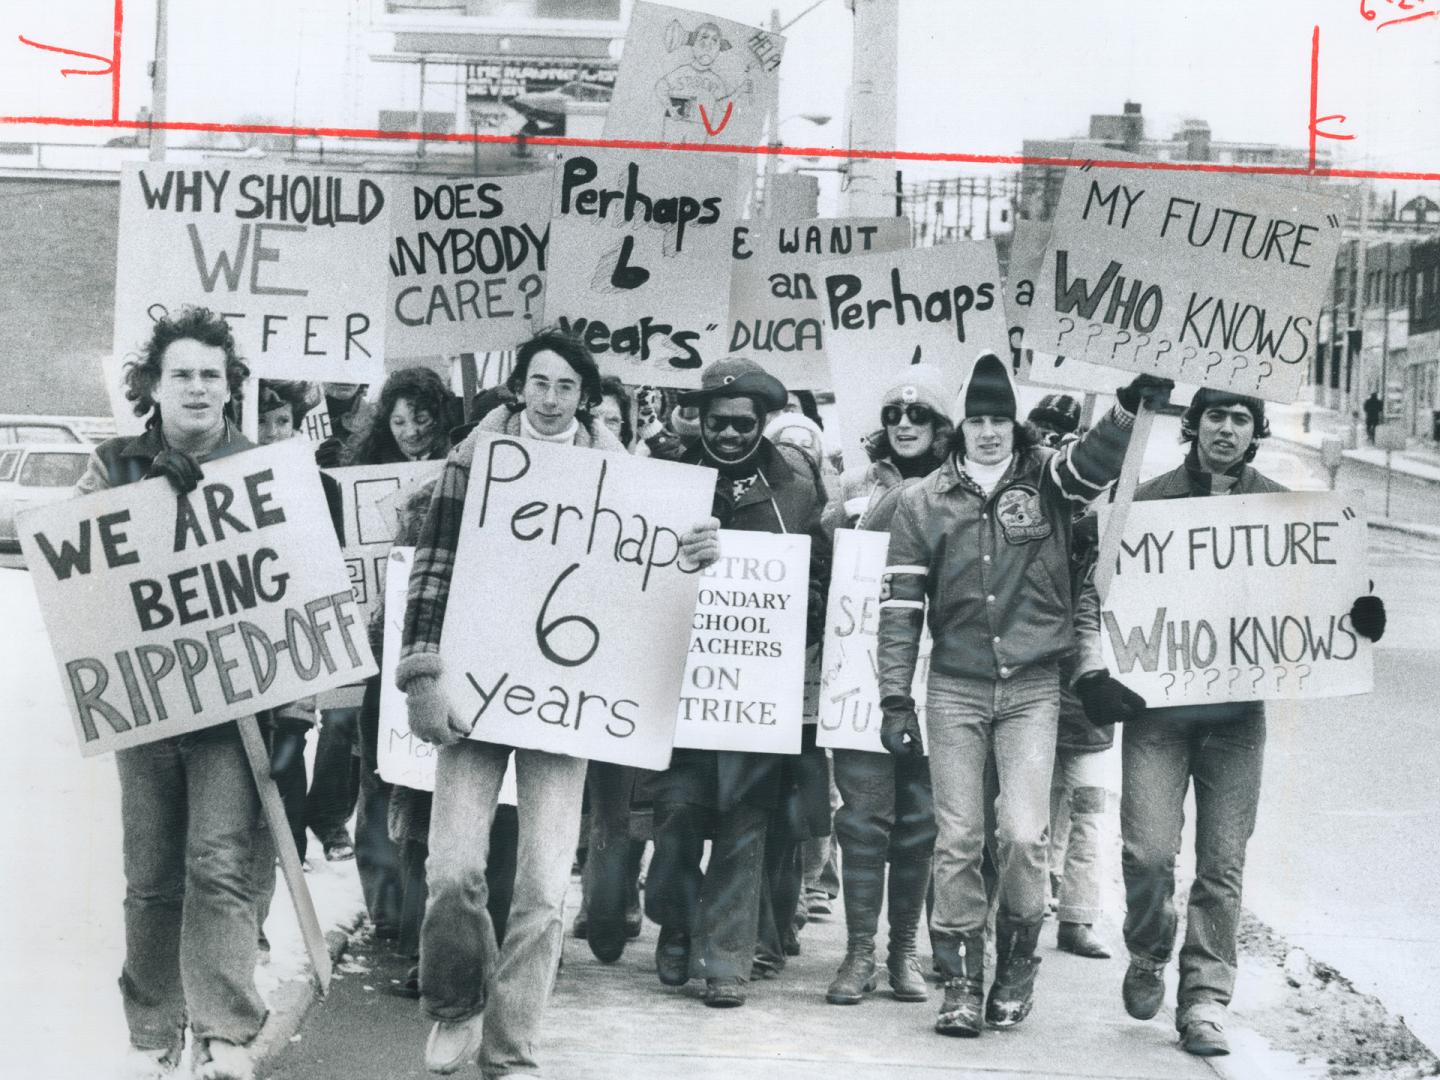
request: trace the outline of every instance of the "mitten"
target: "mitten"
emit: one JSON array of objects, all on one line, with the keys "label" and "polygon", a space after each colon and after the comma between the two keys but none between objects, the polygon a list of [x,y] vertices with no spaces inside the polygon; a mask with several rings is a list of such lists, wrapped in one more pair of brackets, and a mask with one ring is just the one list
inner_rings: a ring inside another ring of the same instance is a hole
[{"label": "mitten", "polygon": [[1350,611],[1350,620],[1356,632],[1372,642],[1380,640],[1385,630],[1387,621],[1385,605],[1378,596],[1366,594],[1355,600]]},{"label": "mitten", "polygon": [[1146,710],[1146,702],[1141,696],[1111,677],[1108,671],[1096,670],[1084,674],[1074,683],[1074,689],[1082,704],[1087,719],[1094,727],[1137,719]]},{"label": "mitten", "polygon": [[1168,403],[1170,394],[1174,386],[1173,380],[1146,374],[1140,374],[1128,385],[1117,390],[1116,396],[1119,403],[1125,411],[1135,415],[1142,400],[1153,409]]}]

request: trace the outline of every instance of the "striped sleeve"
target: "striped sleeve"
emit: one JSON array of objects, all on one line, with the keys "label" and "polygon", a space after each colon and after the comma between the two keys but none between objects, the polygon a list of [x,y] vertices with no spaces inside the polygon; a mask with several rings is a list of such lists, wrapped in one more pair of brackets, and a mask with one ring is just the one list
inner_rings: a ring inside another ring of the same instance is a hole
[{"label": "striped sleeve", "polygon": [[403,684],[410,666],[406,662],[413,656],[438,653],[464,510],[464,502],[469,479],[469,463],[458,454],[452,453],[435,488],[416,542],[416,548],[410,576],[402,640],[401,667],[397,671],[397,683]]},{"label": "striped sleeve", "polygon": [[1079,438],[1067,443],[1051,457],[1047,470],[1048,478],[1068,500],[1078,503],[1090,503],[1118,478],[1129,443],[1134,417],[1117,404],[1088,431]]},{"label": "striped sleeve", "polygon": [[882,576],[877,651],[880,697],[908,696],[911,692],[924,620],[925,598],[931,555],[924,531],[917,517],[913,490],[900,500],[890,524],[890,538],[886,568]]}]

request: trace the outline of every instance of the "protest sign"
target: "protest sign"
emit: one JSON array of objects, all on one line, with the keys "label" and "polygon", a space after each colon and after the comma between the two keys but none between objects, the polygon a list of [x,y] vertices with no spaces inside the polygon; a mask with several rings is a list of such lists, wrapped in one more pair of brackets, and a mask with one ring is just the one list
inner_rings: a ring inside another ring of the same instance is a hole
[{"label": "protest sign", "polygon": [[373,675],[376,670],[326,511],[320,480],[307,444],[293,439],[205,463],[203,480],[194,492],[179,497],[166,480],[148,480],[24,512],[19,519],[20,541],[46,624],[84,756],[138,745],[214,725]]},{"label": "protest sign", "polygon": [[1012,370],[1021,384],[1110,394],[1123,381],[1115,369],[1063,356],[1035,352],[1024,345],[1024,324],[1032,304],[1050,233],[1049,222],[1018,221],[1012,234],[1008,270],[1005,285],[1006,313],[1010,323],[1009,334]]},{"label": "protest sign", "polygon": [[388,190],[393,235],[389,263],[389,314],[384,341],[387,355],[405,357],[505,349],[522,343],[541,325],[553,175],[548,171],[474,181],[448,177],[392,180]]},{"label": "protest sign", "polygon": [[553,210],[545,299],[546,319],[582,337],[605,373],[631,383],[698,388],[701,367],[724,354],[728,336],[729,256],[735,212],[736,164],[734,158],[655,151],[582,151],[562,160]]},{"label": "protest sign", "polygon": [[710,514],[716,474],[693,466],[527,440],[490,436],[477,440],[441,641],[445,691],[463,721],[476,720],[473,738],[657,770],[668,763],[697,587],[696,569],[680,564],[679,535]]},{"label": "protest sign", "polygon": [[385,782],[423,791],[434,791],[436,747],[415,737],[409,729],[405,696],[395,684],[395,670],[400,656],[410,569],[413,561],[414,549],[410,547],[393,547],[386,559],[385,597],[377,760],[379,774]]},{"label": "protest sign", "polygon": [[810,542],[809,535],[720,530],[721,559],[702,571],[675,731],[675,747],[684,748],[799,754],[803,719]]},{"label": "protest sign", "polygon": [[299,173],[236,162],[191,168],[133,163],[122,172],[114,330],[115,353],[123,357],[136,352],[149,337],[154,318],[188,304],[203,305],[224,316],[234,332],[238,351],[254,374],[279,378],[357,382],[375,381],[381,369],[385,331],[386,251],[389,241],[388,201],[381,183],[362,174]]},{"label": "protest sign", "polygon": [[[1271,493],[1267,494],[1133,503],[1125,523],[1118,562],[1102,612],[1101,642],[1109,670],[1153,707],[1252,700],[1320,698],[1368,692],[1373,688],[1372,646],[1352,629],[1348,614],[1354,599],[1367,592],[1366,526],[1361,493]],[[1102,536],[1108,511],[1102,509]]]},{"label": "protest sign", "polygon": [[1025,342],[1035,350],[1289,402],[1295,399],[1306,376],[1315,338],[1315,314],[1326,301],[1346,211],[1343,198],[1214,173],[1089,168],[1071,169],[1065,177],[1031,311],[1025,323]]},{"label": "protest sign", "polygon": [[339,485],[342,505],[343,556],[356,601],[367,620],[385,593],[385,572],[390,551],[398,530],[405,499],[424,484],[439,477],[443,464],[442,460],[345,467],[326,471],[326,475]]},{"label": "protest sign", "polygon": [[734,226],[730,291],[730,334],[727,351],[752,357],[790,389],[830,389],[833,384],[824,349],[825,297],[819,279],[825,264],[843,256],[903,250],[911,244],[908,218],[869,218],[806,219],[782,222],[763,220],[741,222]]},{"label": "protest sign", "polygon": [[[835,533],[834,556],[825,630],[817,746],[886,753],[879,738],[882,715],[879,702],[877,655],[880,589],[889,544],[889,533],[838,528]],[[927,626],[922,635],[911,692],[924,731],[931,641]]]},{"label": "protest sign", "polygon": [[631,13],[619,70],[604,127],[604,138],[687,143],[718,143],[747,146],[763,141],[766,118],[778,93],[778,78],[785,43],[782,35],[707,14],[636,0]]},{"label": "protest sign", "polygon": [[974,357],[985,350],[1008,357],[1007,328],[995,249],[992,241],[975,241],[852,257],[822,271],[826,312],[826,352],[834,379],[838,427],[847,464],[867,462],[860,439],[879,426],[880,398],[884,391],[902,380],[906,366],[922,362],[933,365],[943,378],[946,401],[953,401]]}]

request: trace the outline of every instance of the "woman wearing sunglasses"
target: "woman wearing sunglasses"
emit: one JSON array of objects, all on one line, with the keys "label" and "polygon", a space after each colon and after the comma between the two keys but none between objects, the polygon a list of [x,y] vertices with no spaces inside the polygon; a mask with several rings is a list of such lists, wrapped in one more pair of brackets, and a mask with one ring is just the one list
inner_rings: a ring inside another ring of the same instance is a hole
[{"label": "woman wearing sunglasses", "polygon": [[[917,755],[902,757],[857,750],[834,749],[834,780],[843,800],[834,822],[842,853],[842,886],[847,929],[847,952],[825,996],[831,1004],[857,1004],[878,982],[873,943],[887,890],[886,865],[888,861],[889,941],[886,967],[891,990],[898,1001],[924,1002],[928,997],[924,975],[916,954],[916,934],[930,878],[930,860],[936,835],[927,758]],[[903,379],[883,394],[880,412],[882,427],[866,440],[872,463],[863,470],[847,470],[842,480],[842,497],[827,509],[828,525],[886,531],[896,500],[881,497],[911,478],[927,476],[942,463],[952,430],[941,379],[928,364],[907,368]]]}]

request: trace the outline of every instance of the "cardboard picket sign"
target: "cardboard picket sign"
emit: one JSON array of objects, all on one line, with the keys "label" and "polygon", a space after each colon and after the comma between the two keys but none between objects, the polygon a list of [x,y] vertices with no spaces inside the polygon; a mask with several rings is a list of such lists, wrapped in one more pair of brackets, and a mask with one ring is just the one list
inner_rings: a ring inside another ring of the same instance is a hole
[{"label": "cardboard picket sign", "polygon": [[911,233],[909,219],[892,217],[745,221],[734,226],[730,291],[730,325],[728,351],[753,358],[790,389],[830,389],[834,384],[825,353],[825,296],[820,278],[826,264],[853,255],[903,250],[910,246]]},{"label": "cardboard picket sign", "polygon": [[345,574],[316,468],[306,443],[292,439],[207,462],[199,489],[180,497],[165,479],[148,480],[23,512],[18,529],[84,756],[122,749],[212,726],[367,677],[376,671],[365,629]]},{"label": "cardboard picket sign", "polygon": [[149,337],[155,316],[187,304],[202,305],[226,317],[235,335],[238,351],[256,376],[358,383],[378,381],[384,350],[387,275],[385,257],[389,242],[388,200],[381,182],[361,174],[288,171],[285,167],[234,161],[189,168],[132,162],[122,171],[114,328],[115,355],[134,355]]},{"label": "cardboard picket sign", "polygon": [[679,566],[679,535],[710,515],[716,474],[709,469],[537,441],[487,435],[477,440],[441,640],[442,684],[458,716],[476,722],[471,736],[491,742],[652,769],[668,764],[697,584],[696,569]]},{"label": "cardboard picket sign", "polygon": [[392,546],[400,526],[399,510],[403,510],[403,500],[423,485],[439,477],[444,463],[442,459],[343,467],[324,471],[340,486],[344,543],[342,552],[356,601],[368,621],[385,594],[385,575]]},{"label": "cardboard picket sign", "polygon": [[389,263],[389,313],[384,347],[390,356],[410,357],[508,349],[522,343],[542,324],[553,173],[546,171],[478,180],[444,177],[392,179],[389,185],[392,236]]},{"label": "cardboard picket sign", "polygon": [[811,542],[809,535],[720,530],[721,559],[701,574],[675,728],[675,747],[684,748],[798,754],[801,748],[806,668],[806,634]]},{"label": "cardboard picket sign", "polygon": [[1315,314],[1327,299],[1346,214],[1343,196],[1323,195],[1233,175],[1172,171],[1141,171],[1091,167],[1067,171],[1031,310],[1025,324],[1025,342],[1034,350],[1288,402],[1295,400],[1305,379],[1316,335]]},{"label": "cardboard picket sign", "polygon": [[942,388],[948,402],[954,400],[975,356],[988,350],[1003,358],[1009,355],[1007,327],[994,241],[971,241],[853,257],[821,271],[826,308],[826,351],[836,386],[836,409],[842,452],[848,465],[867,461],[860,440],[879,426],[880,396],[903,378],[905,367],[922,362],[935,366],[947,384]]},{"label": "cardboard picket sign", "polygon": [[734,157],[654,151],[581,150],[570,153],[558,167],[545,298],[545,319],[582,337],[604,372],[628,383],[698,388],[702,366],[724,355],[729,333],[728,306],[737,167]]},{"label": "cardboard picket sign", "polygon": [[[889,533],[839,528],[835,531],[831,585],[827,605],[817,746],[885,753],[879,737],[882,717],[879,694],[877,661],[880,585],[888,555]],[[922,634],[912,689],[923,737],[932,639],[926,626]]]},{"label": "cardboard picket sign", "polygon": [[637,0],[631,12],[622,56],[604,126],[603,138],[684,143],[717,143],[748,146],[763,142],[766,119],[778,94],[778,82],[785,41],[780,34],[704,13]]},{"label": "cardboard picket sign", "polygon": [[[1373,647],[1349,625],[1352,601],[1367,592],[1366,527],[1362,492],[1306,492],[1133,503],[1124,525],[1117,566],[1102,611],[1101,642],[1109,671],[1154,707],[1259,700],[1324,698],[1369,692],[1373,687]],[[1101,508],[1102,536],[1108,526],[1108,508]]]},{"label": "cardboard picket sign", "polygon": [[[400,646],[405,630],[405,601],[410,589],[410,567],[415,563],[415,550],[412,546],[390,548],[389,569],[385,576],[385,636],[383,654],[380,664],[380,727],[376,750],[376,762],[381,779],[388,783],[421,791],[435,791],[435,746],[416,738],[410,731],[410,719],[405,706],[405,696],[395,684],[395,668],[400,662]],[[513,755],[505,767],[505,778],[500,781],[500,802],[513,807],[518,801],[515,785],[515,760]]]},{"label": "cardboard picket sign", "polygon": [[1034,297],[1050,234],[1049,222],[1017,221],[1012,235],[1008,271],[1005,284],[1006,313],[1010,323],[1009,333],[1012,370],[1020,384],[1098,393],[1112,393],[1123,380],[1115,369],[1064,356],[1036,352],[1024,343],[1024,327]]}]

